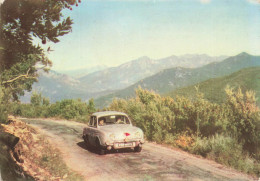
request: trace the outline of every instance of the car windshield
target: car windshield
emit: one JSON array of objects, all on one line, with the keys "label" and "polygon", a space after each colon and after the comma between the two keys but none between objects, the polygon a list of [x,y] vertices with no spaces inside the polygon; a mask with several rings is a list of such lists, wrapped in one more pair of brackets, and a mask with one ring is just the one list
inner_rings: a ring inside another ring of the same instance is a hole
[{"label": "car windshield", "polygon": [[130,122],[128,118],[126,116],[122,115],[108,115],[110,116],[106,116],[100,117],[98,118],[98,122],[99,126],[102,126],[114,124],[130,124]]}]

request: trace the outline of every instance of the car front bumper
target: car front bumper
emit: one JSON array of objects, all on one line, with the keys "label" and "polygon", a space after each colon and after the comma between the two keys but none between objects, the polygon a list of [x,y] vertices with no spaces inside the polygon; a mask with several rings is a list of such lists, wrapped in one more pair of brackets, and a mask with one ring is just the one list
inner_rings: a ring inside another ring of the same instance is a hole
[{"label": "car front bumper", "polygon": [[130,140],[124,141],[126,140],[119,140],[121,141],[107,142],[106,143],[106,149],[110,150],[113,149],[118,149],[129,148],[133,148],[138,146],[142,146],[142,145],[144,142],[144,140]]}]

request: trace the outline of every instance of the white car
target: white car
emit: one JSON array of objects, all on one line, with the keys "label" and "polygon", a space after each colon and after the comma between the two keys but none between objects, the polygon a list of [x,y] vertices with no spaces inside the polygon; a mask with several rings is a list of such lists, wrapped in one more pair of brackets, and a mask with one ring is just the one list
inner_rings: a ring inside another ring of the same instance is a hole
[{"label": "white car", "polygon": [[140,152],[142,149],[142,145],[144,141],[143,131],[139,128],[132,125],[131,121],[127,115],[127,114],[121,112],[111,111],[105,111],[103,112],[97,112],[91,115],[90,120],[87,127],[83,128],[83,138],[87,146],[88,147],[93,146],[98,148],[100,155],[105,154],[106,150],[128,148],[134,148],[134,152]]}]

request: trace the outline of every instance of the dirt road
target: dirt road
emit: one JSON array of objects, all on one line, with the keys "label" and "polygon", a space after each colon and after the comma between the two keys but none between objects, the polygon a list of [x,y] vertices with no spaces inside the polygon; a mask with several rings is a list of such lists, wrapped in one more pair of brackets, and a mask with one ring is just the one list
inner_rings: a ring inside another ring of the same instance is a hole
[{"label": "dirt road", "polygon": [[144,143],[142,153],[135,153],[131,151],[110,152],[105,155],[101,156],[94,151],[86,148],[81,137],[84,124],[60,120],[59,121],[34,119],[35,120],[22,119],[31,125],[39,129],[41,133],[47,136],[53,145],[60,149],[63,155],[65,161],[69,167],[83,175],[86,179],[91,181],[108,180],[132,181],[137,180],[161,180],[165,181],[170,180],[211,180],[209,181],[216,180],[232,180],[236,181],[243,180],[254,180],[254,178],[225,167],[212,161],[197,157],[182,151],[168,148],[163,146],[152,143]]}]

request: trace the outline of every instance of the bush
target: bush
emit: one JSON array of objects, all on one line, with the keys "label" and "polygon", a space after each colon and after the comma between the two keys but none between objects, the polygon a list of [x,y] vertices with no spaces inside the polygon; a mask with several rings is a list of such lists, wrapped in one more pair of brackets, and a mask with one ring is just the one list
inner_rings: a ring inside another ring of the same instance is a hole
[{"label": "bush", "polygon": [[194,136],[189,134],[188,132],[184,132],[181,134],[176,135],[176,138],[174,144],[176,146],[183,149],[183,150],[187,150],[186,151],[190,149],[194,146],[195,142]]},{"label": "bush", "polygon": [[34,92],[31,98],[31,104],[22,104],[18,102],[15,102],[11,104],[11,109],[10,111],[13,115],[18,116],[29,117],[27,118],[43,117],[47,118],[48,117],[58,117],[66,119],[73,119],[77,121],[84,122],[86,122],[90,113],[95,112],[95,106],[92,98],[89,100],[89,104],[83,102],[79,99],[68,99],[56,102],[57,103],[50,104],[49,99],[44,97],[40,94]]},{"label": "bush", "polygon": [[229,129],[232,133],[239,141],[244,143],[243,145],[244,149],[248,150],[251,153],[255,153],[253,154],[259,155],[260,147],[260,136],[259,132],[260,128],[260,118],[259,109],[256,104],[256,102],[255,93],[251,91],[247,91],[246,93],[242,93],[241,89],[239,88],[236,92],[235,90],[234,92],[232,88],[227,87],[226,90],[227,96],[227,100],[225,106],[228,111],[229,109],[229,123],[228,127]]},{"label": "bush", "polygon": [[202,95],[198,95],[197,99],[193,101],[183,97],[178,97],[174,100],[173,98],[167,97],[163,97],[147,90],[143,90],[139,88],[136,92],[136,98],[128,100],[118,99],[113,100],[113,101],[107,109],[108,110],[115,110],[120,111],[127,112],[129,116],[133,119],[136,125],[144,130],[146,137],[150,140],[159,142],[163,141],[167,133],[174,134],[180,134],[183,132],[188,131],[192,134],[207,136],[213,135],[217,133],[220,133],[226,129],[227,122],[228,118],[223,113],[225,110],[219,105],[211,103],[204,99]]},{"label": "bush", "polygon": [[194,153],[216,160],[216,161],[233,167],[248,173],[252,173],[259,174],[260,138],[260,124],[259,109],[256,105],[255,96],[253,92],[249,91],[242,93],[240,89],[234,92],[231,88],[226,88],[227,98],[226,104],[215,104],[205,99],[201,93],[197,92],[197,97],[193,100],[178,96],[174,99],[170,97],[162,97],[156,93],[138,88],[136,91],[136,97],[128,100],[120,99],[115,99],[105,110],[114,110],[126,112],[130,117],[135,125],[141,128],[144,132],[146,139],[162,143],[162,142],[174,145]]},{"label": "bush", "polygon": [[253,174],[252,173],[259,174],[259,172],[257,173],[256,168],[259,167],[259,163],[256,162],[253,158],[249,157],[247,153],[243,151],[242,147],[244,146],[235,139],[229,136],[227,136],[216,134],[216,135],[209,138],[198,138],[195,144],[190,150],[193,153],[204,156],[204,157],[212,159],[218,162],[232,167],[244,172]]}]

